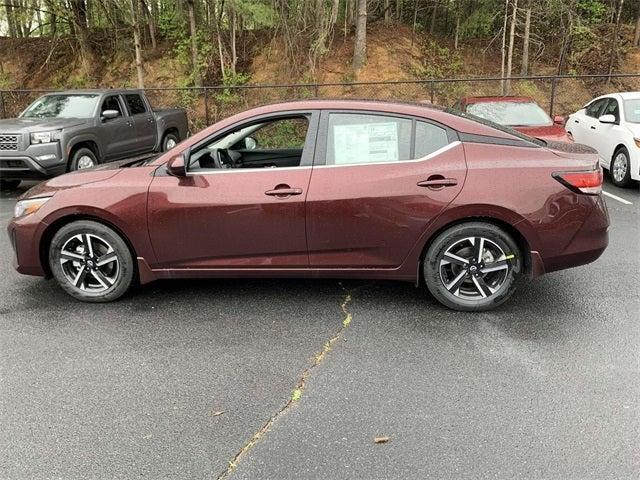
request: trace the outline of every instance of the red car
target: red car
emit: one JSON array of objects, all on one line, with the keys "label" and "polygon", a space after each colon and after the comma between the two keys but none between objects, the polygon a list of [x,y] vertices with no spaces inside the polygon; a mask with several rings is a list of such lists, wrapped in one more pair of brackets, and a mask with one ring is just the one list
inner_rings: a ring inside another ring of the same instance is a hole
[{"label": "red car", "polygon": [[529,136],[545,140],[564,142],[574,142],[564,131],[565,119],[556,115],[553,120],[531,97],[503,96],[487,97],[467,97],[460,99],[453,108],[516,130]]},{"label": "red car", "polygon": [[601,193],[602,174],[594,150],[578,145],[546,144],[445,111],[420,105],[369,101],[330,101],[314,100],[265,106],[241,113],[211,126],[162,155],[143,161],[117,162],[64,175],[34,187],[20,198],[8,229],[16,254],[16,268],[20,273],[54,277],[68,294],[85,301],[113,301],[135,285],[163,278],[210,277],[314,277],[392,279],[425,284],[441,303],[458,310],[485,310],[501,304],[511,295],[519,278],[589,263],[598,258],[607,246],[609,218]]}]

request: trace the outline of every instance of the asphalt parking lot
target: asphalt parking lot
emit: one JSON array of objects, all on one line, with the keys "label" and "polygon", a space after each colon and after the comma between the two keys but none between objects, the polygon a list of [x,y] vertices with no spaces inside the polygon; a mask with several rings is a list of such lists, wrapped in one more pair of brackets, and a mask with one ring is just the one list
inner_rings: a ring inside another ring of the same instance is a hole
[{"label": "asphalt parking lot", "polygon": [[[225,280],[157,282],[141,288],[114,304],[88,305],[69,298],[51,281],[22,276],[12,271],[9,238],[0,233],[0,475],[1,479],[80,478],[199,478],[206,479],[359,478],[634,479],[640,476],[640,198],[638,189],[622,190],[607,184],[604,190],[620,198],[607,197],[611,218],[610,246],[601,259],[592,265],[555,273],[521,286],[511,300],[496,312],[476,314],[447,311],[414,285],[388,282],[288,280]],[[0,220],[4,226],[11,217],[16,193],[1,193]],[[373,443],[378,436],[389,436],[388,443]]]}]

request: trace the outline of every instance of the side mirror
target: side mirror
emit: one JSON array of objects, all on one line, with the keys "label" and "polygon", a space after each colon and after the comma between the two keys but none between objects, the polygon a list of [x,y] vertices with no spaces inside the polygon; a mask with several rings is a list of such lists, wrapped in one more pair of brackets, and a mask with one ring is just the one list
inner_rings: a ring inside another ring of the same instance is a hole
[{"label": "side mirror", "polygon": [[116,118],[120,116],[120,112],[117,110],[104,110],[102,113],[102,118],[103,120],[107,120]]},{"label": "side mirror", "polygon": [[565,125],[565,121],[564,117],[560,116],[554,116],[553,121],[553,123],[557,125],[563,126]]},{"label": "side mirror", "polygon": [[612,114],[606,114],[599,117],[599,122],[605,124],[613,124],[617,123],[616,120],[615,116]]},{"label": "side mirror", "polygon": [[257,148],[258,144],[258,143],[255,138],[249,136],[244,139],[245,147],[245,149],[249,150],[253,150]]},{"label": "side mirror", "polygon": [[166,169],[169,174],[176,177],[186,177],[186,168],[185,159],[183,155],[178,155],[173,157],[167,162]]}]

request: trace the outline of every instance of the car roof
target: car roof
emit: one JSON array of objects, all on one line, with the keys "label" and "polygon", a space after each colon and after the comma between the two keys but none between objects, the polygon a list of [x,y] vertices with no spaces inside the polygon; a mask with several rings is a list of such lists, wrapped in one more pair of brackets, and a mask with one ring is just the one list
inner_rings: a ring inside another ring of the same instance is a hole
[{"label": "car roof", "polygon": [[95,94],[99,95],[106,94],[117,94],[136,93],[140,94],[143,93],[142,90],[136,89],[79,89],[77,90],[69,90],[49,92],[48,91],[47,95],[78,95]]},{"label": "car roof", "polygon": [[621,97],[621,98],[626,100],[629,99],[640,99],[640,91],[633,91],[631,92],[622,92],[617,94]]},{"label": "car roof", "polygon": [[465,104],[480,103],[487,103],[500,101],[502,102],[523,103],[536,102],[531,97],[521,96],[469,96],[461,99]]}]

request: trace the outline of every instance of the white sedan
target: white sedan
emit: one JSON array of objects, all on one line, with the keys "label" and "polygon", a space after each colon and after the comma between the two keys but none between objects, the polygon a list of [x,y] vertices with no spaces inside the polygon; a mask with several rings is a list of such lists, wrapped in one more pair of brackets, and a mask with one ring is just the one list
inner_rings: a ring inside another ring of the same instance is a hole
[{"label": "white sedan", "polygon": [[566,132],[575,142],[587,145],[598,151],[601,166],[610,172],[612,182],[616,185],[623,187],[640,180],[640,92],[626,92],[609,94],[596,98],[574,114],[570,115],[566,123]]}]

